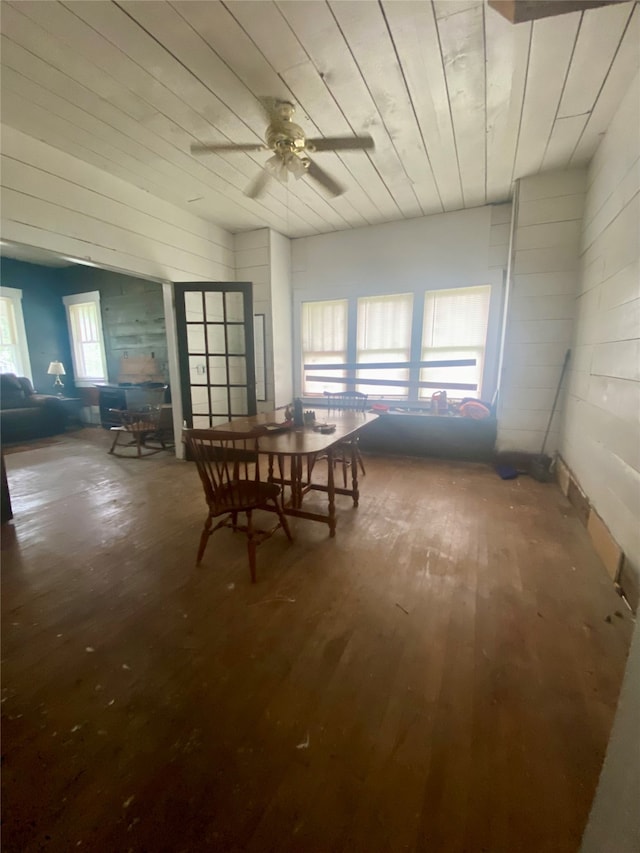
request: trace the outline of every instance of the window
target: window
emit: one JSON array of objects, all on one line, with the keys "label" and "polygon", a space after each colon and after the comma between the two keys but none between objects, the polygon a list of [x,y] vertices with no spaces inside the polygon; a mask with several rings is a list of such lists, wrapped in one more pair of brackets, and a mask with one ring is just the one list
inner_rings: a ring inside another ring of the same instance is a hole
[{"label": "window", "polygon": [[22,309],[22,290],[8,287],[0,287],[0,372],[12,373],[32,379],[28,349]]},{"label": "window", "polygon": [[102,382],[107,380],[106,358],[104,349],[99,292],[95,291],[63,297],[63,301],[66,307],[75,377],[76,382]]},{"label": "window", "polygon": [[[347,360],[347,326],[348,304],[347,300],[330,300],[318,302],[302,302],[302,316],[301,335],[303,366],[303,379],[302,384],[303,394],[312,395],[320,395],[326,390],[333,390],[340,387],[337,383],[325,383],[306,378],[305,365],[324,364],[344,364]],[[331,377],[344,377],[345,370],[323,370],[321,375]]]},{"label": "window", "polygon": [[[477,383],[478,391],[462,390],[458,392],[460,396],[481,397],[482,379],[491,290],[490,285],[452,290],[432,291],[425,294],[424,316],[421,360],[476,359],[476,366],[463,367],[421,368],[420,380],[441,383]],[[420,388],[420,398],[429,398],[434,390],[430,388]]]},{"label": "window", "polygon": [[[394,401],[405,400],[416,404],[430,399],[434,390],[445,389],[450,397],[481,397],[492,287],[484,285],[419,293],[401,293],[302,303],[301,327],[302,357],[307,369],[303,371],[302,394],[320,396],[324,391],[354,388],[373,397]],[[454,361],[476,361],[473,365],[420,368],[420,361]],[[323,364],[327,366],[343,364],[343,370],[312,367]],[[344,379],[337,383],[323,381],[322,377]],[[418,381],[430,383],[432,387],[420,388]],[[455,385],[478,386],[474,388],[460,388]],[[380,364],[392,365],[381,369]]]},{"label": "window", "polygon": [[[357,328],[357,360],[359,364],[387,362],[411,362],[411,345],[413,293],[406,293],[362,298],[358,299]],[[392,369],[358,370],[358,377],[362,379],[392,380],[404,382],[409,382],[409,369],[405,367]],[[382,396],[408,398],[408,387],[395,385],[363,385],[356,388],[361,392]]]}]

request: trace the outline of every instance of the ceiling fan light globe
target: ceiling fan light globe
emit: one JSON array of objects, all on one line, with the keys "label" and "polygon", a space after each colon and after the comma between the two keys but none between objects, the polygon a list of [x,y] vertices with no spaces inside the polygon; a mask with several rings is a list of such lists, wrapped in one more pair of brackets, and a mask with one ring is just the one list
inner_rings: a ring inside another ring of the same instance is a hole
[{"label": "ceiling fan light globe", "polygon": [[288,171],[285,163],[282,157],[277,154],[268,159],[265,164],[265,168],[269,173],[273,177],[282,183],[286,183],[288,178]]},{"label": "ceiling fan light globe", "polygon": [[307,172],[309,162],[307,158],[296,156],[290,156],[286,163],[288,170],[293,174],[296,179],[303,177]]}]

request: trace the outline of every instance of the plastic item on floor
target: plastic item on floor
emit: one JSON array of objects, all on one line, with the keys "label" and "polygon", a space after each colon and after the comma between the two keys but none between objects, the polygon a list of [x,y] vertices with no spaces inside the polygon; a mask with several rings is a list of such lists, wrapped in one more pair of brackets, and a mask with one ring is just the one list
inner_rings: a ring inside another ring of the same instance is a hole
[{"label": "plastic item on floor", "polygon": [[504,464],[500,464],[495,466],[496,473],[504,480],[509,480],[517,478],[519,475],[519,471],[515,467],[508,465]]}]

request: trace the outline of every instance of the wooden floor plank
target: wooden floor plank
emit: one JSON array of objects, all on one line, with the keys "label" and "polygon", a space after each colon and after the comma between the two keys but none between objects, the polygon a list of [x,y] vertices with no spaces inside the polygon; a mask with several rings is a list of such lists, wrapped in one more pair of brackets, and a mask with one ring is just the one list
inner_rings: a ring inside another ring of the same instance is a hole
[{"label": "wooden floor plank", "polygon": [[573,508],[556,487],[523,477],[505,482],[485,465],[424,459],[367,457],[358,509],[348,497],[337,498],[338,535],[332,540],[325,525],[293,519],[294,543],[278,533],[258,549],[258,583],[250,584],[245,539],[225,529],[212,536],[201,568],[193,565],[206,508],[195,468],[164,453],[142,460],[110,457],[108,432],[82,429],[49,443],[6,454],[15,519],[2,530],[3,749],[3,851],[190,851],[414,853],[576,853],[595,789],[621,683],[632,625]]}]

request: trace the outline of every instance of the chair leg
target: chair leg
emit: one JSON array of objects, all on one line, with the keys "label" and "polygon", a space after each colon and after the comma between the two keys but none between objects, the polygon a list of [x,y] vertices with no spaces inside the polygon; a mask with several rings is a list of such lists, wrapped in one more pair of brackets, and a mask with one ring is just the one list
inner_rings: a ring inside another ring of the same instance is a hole
[{"label": "chair leg", "polygon": [[119,431],[115,431],[115,437],[111,447],[109,451],[108,450],[109,454],[113,454],[116,446],[117,446],[119,438],[121,434],[121,432]]},{"label": "chair leg", "polygon": [[356,446],[356,450],[357,460],[359,464],[360,469],[363,475],[366,475],[366,471],[363,462],[362,456],[359,450]]},{"label": "chair leg", "polygon": [[204,528],[201,535],[198,552],[197,554],[196,565],[199,566],[201,562],[209,537],[211,534],[212,519],[209,514],[205,522]]},{"label": "chair leg", "polygon": [[291,534],[287,519],[282,510],[277,500],[278,499],[274,499],[274,504],[282,527],[286,534],[288,539],[292,542],[293,540],[292,534]]},{"label": "chair leg", "polygon": [[252,510],[246,510],[247,522],[247,540],[250,574],[252,583],[256,583],[256,542],[254,532],[252,517]]}]

